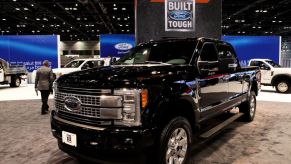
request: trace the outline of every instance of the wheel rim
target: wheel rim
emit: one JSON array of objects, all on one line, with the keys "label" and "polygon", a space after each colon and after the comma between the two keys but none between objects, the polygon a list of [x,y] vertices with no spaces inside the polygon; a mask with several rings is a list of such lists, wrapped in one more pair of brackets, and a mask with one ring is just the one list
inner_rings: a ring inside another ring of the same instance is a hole
[{"label": "wheel rim", "polygon": [[251,96],[250,107],[250,114],[251,118],[254,117],[255,112],[256,104],[255,96]]},{"label": "wheel rim", "polygon": [[171,135],[168,142],[168,147],[166,153],[166,163],[169,164],[181,164],[184,162],[188,146],[188,137],[186,132],[183,128],[179,128],[175,130],[174,130]]},{"label": "wheel rim", "polygon": [[286,92],[288,89],[288,84],[284,82],[280,82],[278,85],[278,90],[281,92]]},{"label": "wheel rim", "polygon": [[20,85],[20,81],[18,77],[15,82],[16,86],[19,86]]}]

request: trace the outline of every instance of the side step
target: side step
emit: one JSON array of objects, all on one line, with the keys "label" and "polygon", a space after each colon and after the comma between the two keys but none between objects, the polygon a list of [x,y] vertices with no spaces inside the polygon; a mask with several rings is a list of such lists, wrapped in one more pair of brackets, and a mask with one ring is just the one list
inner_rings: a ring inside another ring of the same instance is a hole
[{"label": "side step", "polygon": [[201,138],[208,138],[214,134],[228,125],[232,122],[234,121],[243,115],[243,113],[238,113],[236,114],[223,122],[219,124],[213,128],[206,132],[200,135]]}]

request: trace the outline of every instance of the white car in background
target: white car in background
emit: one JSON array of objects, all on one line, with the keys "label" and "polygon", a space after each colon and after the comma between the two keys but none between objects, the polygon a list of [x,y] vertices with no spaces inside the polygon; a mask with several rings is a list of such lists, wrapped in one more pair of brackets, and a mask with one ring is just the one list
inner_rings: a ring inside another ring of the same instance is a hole
[{"label": "white car in background", "polygon": [[291,68],[284,68],[279,65],[273,61],[269,59],[251,59],[249,62],[249,66],[256,66],[260,67],[261,75],[261,84],[267,86],[273,86],[275,87],[277,92],[282,93],[289,93],[287,92],[291,91]]},{"label": "white car in background", "polygon": [[[86,69],[95,68],[105,66],[110,66],[111,62],[111,58],[91,58],[87,59],[77,59],[73,60],[67,64],[62,68],[57,68],[53,69],[53,72],[56,76],[56,78],[60,77],[62,75],[77,71],[83,70]],[[32,83],[34,83],[36,75],[36,70],[34,70],[31,76]]]}]

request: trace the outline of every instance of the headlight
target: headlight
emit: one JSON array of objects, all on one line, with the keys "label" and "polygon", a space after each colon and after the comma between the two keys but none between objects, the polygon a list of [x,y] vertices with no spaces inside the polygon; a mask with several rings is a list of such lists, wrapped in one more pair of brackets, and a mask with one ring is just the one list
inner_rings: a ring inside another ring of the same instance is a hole
[{"label": "headlight", "polygon": [[123,119],[121,120],[115,120],[115,124],[120,125],[134,126],[138,126],[141,125],[141,120],[140,115],[141,111],[148,101],[147,98],[147,90],[126,89],[125,89],[121,89],[117,90],[114,90],[114,95],[118,95],[123,97],[123,112],[122,110]]}]

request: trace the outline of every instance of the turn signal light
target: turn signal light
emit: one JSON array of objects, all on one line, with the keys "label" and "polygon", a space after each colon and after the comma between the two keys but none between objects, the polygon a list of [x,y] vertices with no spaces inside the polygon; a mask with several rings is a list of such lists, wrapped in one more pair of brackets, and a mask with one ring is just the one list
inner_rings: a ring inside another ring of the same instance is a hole
[{"label": "turn signal light", "polygon": [[146,109],[145,108],[148,103],[148,90],[147,89],[143,89],[141,92],[142,107],[142,109]]}]

